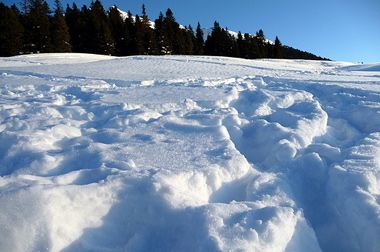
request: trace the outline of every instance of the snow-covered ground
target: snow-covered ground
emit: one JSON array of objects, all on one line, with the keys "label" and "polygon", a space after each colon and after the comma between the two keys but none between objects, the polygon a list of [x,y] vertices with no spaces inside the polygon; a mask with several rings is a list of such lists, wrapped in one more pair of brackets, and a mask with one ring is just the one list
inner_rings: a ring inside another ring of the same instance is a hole
[{"label": "snow-covered ground", "polygon": [[289,251],[380,251],[380,64],[360,65],[347,63],[293,60],[248,60],[218,57],[165,56],[155,57],[115,57],[80,54],[39,54],[0,59],[0,251]]}]

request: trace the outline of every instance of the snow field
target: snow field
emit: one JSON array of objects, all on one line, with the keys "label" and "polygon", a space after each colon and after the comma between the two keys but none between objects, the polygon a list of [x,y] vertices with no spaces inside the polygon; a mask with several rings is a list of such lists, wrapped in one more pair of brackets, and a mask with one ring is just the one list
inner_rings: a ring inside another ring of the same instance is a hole
[{"label": "snow field", "polygon": [[377,251],[380,246],[380,191],[379,158],[380,106],[378,65],[360,66],[346,63],[276,60],[247,60],[218,57],[192,57],[180,56],[119,58],[81,54],[41,54],[0,59],[0,208],[0,246],[5,251]]}]

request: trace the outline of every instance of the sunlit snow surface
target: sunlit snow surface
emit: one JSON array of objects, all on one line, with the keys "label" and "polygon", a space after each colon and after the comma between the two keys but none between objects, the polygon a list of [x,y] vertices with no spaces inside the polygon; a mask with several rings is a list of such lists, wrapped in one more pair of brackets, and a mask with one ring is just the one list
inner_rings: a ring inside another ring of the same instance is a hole
[{"label": "sunlit snow surface", "polygon": [[249,60],[215,57],[190,57],[180,56],[120,58],[81,54],[41,54],[0,59],[0,251],[289,251],[380,251],[380,64],[362,65],[334,62],[279,60]]}]

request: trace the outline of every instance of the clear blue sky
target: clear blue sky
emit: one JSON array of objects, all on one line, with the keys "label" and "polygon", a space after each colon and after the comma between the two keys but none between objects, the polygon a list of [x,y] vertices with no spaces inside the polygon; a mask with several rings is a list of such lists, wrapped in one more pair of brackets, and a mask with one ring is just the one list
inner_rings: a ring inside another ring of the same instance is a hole
[{"label": "clear blue sky", "polygon": [[[214,21],[218,21],[222,27],[226,27],[230,30],[238,32],[255,34],[259,29],[263,30],[266,37],[273,41],[277,35],[282,43],[298,49],[308,51],[317,55],[339,61],[372,63],[373,62],[380,62],[380,0],[253,0],[241,0],[227,1],[205,0],[182,1],[178,0],[136,0],[132,1],[118,0],[101,0],[105,9],[114,4],[122,10],[130,11],[134,14],[141,14],[141,7],[144,2],[149,19],[155,20],[161,11],[165,14],[167,8],[171,8],[177,21],[183,25],[191,25],[195,28],[199,20],[202,27],[212,27]],[[80,8],[85,4],[89,7],[91,0],[76,0],[76,4]],[[67,4],[72,4],[72,0],[61,0],[65,9]],[[19,0],[5,0],[5,5],[11,5]],[[54,0],[48,0],[49,5],[53,7]]]}]

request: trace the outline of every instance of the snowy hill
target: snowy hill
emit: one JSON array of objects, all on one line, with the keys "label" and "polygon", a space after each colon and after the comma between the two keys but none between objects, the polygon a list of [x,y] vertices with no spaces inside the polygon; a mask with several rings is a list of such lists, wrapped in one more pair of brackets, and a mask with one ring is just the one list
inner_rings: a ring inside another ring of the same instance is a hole
[{"label": "snowy hill", "polygon": [[380,83],[379,64],[363,65],[335,62],[279,60],[248,60],[220,57],[160,56],[116,57],[81,54],[41,54],[0,58],[0,243],[1,251],[298,251],[378,251],[380,246]]}]

